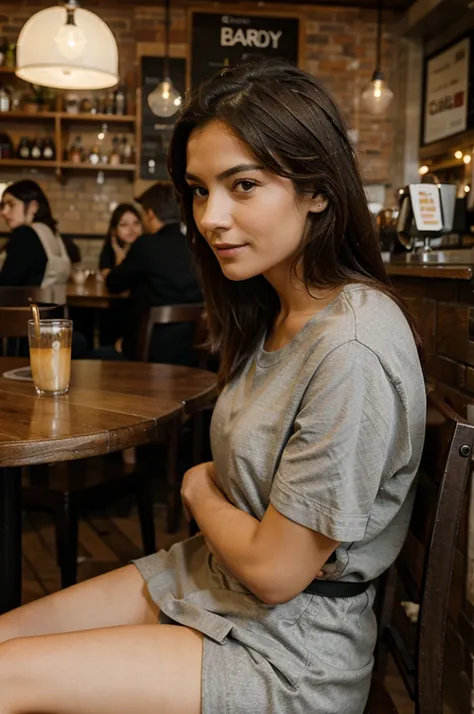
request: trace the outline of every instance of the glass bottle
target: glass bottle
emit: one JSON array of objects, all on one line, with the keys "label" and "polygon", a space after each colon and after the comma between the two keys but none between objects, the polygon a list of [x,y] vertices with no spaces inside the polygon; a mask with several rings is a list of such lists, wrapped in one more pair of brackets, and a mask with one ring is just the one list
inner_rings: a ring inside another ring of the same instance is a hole
[{"label": "glass bottle", "polygon": [[30,156],[32,160],[40,160],[42,157],[42,149],[37,139],[36,138],[31,142],[30,151]]},{"label": "glass bottle", "polygon": [[17,158],[27,160],[31,158],[31,144],[30,140],[26,137],[22,137],[18,145],[17,150]]},{"label": "glass bottle", "polygon": [[54,142],[52,138],[46,137],[43,142],[42,147],[42,160],[54,160],[56,156],[56,150]]},{"label": "glass bottle", "polygon": [[115,136],[112,141],[112,151],[110,155],[110,165],[118,165],[121,163],[121,159],[119,141],[119,137]]}]

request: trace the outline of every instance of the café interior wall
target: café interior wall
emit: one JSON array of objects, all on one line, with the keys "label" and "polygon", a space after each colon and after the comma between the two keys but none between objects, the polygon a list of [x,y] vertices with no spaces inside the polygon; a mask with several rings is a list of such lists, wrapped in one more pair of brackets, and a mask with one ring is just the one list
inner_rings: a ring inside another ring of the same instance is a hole
[{"label": "caf\u00e9 interior wall", "polygon": [[[270,14],[285,12],[301,14],[305,19],[305,60],[308,71],[320,78],[336,97],[356,140],[365,182],[370,186],[388,187],[385,195],[387,204],[393,204],[396,190],[394,164],[398,99],[396,95],[389,112],[383,117],[372,117],[361,107],[360,94],[370,80],[375,61],[376,11],[345,7],[282,5],[265,4],[264,9]],[[110,213],[117,202],[131,200],[134,194],[134,184],[125,178],[106,175],[103,185],[98,184],[94,173],[70,175],[64,185],[58,183],[52,172],[37,173],[17,169],[0,171],[0,182],[17,180],[27,175],[39,181],[49,196],[62,233],[104,235]],[[163,12],[159,4],[132,6],[106,0],[88,5],[107,22],[116,36],[119,48],[121,80],[127,84],[130,113],[135,111],[135,93],[139,72],[139,56],[145,46],[148,54],[152,47],[158,56],[163,53]],[[0,36],[6,35],[12,43],[16,40],[23,24],[33,12],[51,3],[34,0],[20,0],[16,3],[3,2],[0,8]],[[188,33],[186,9],[194,4],[173,0],[170,55],[186,58]],[[391,13],[384,13],[383,69],[389,83],[393,85],[396,74],[397,59],[393,32],[395,20]],[[240,3],[235,9],[243,12],[255,9],[255,3]],[[215,3],[210,8],[215,11],[220,5]]]}]

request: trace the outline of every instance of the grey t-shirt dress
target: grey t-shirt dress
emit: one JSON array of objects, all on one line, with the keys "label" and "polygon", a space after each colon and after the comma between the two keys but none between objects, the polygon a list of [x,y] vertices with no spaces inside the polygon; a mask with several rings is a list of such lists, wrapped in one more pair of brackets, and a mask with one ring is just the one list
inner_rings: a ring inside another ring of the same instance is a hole
[{"label": "grey t-shirt dress", "polygon": [[[375,289],[355,284],[347,286],[329,306],[314,316],[287,346],[276,352],[264,351],[263,341],[241,375],[226,387],[218,399],[211,426],[212,451],[220,488],[232,503],[261,520],[269,504],[293,521],[340,541],[336,563],[325,567],[325,579],[355,581],[374,579],[394,561],[406,535],[414,494],[414,483],[423,445],[426,405],[424,380],[412,334],[402,312],[391,299]],[[160,622],[183,624],[203,633],[202,713],[212,714],[362,714],[369,690],[376,625],[372,609],[374,588],[346,600],[302,593],[286,604],[266,606],[219,564],[199,535],[135,562],[160,610]]]}]

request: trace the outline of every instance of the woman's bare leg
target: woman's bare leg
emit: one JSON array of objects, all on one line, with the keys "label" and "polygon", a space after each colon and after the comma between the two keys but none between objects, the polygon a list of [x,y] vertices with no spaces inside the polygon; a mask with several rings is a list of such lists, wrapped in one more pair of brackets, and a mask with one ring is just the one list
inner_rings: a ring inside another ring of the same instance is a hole
[{"label": "woman's bare leg", "polygon": [[143,625],[119,627],[11,640],[0,645],[0,713],[5,714],[201,714],[202,634],[185,627],[170,625]]},{"label": "woman's bare leg", "polygon": [[133,564],[63,590],[19,608],[0,616],[0,643],[16,638],[93,629],[120,625],[157,623],[158,609],[151,599],[142,576]]}]

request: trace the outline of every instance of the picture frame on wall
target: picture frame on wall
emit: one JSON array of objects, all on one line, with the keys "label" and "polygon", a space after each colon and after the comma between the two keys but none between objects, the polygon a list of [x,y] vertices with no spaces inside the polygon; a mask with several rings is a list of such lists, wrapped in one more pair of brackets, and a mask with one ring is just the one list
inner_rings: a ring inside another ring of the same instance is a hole
[{"label": "picture frame on wall", "polygon": [[474,93],[473,89],[474,73],[474,47],[471,34],[466,34],[436,53],[426,58],[424,68],[424,77],[422,123],[422,145],[424,146],[474,128]]},{"label": "picture frame on wall", "polygon": [[305,37],[304,18],[297,14],[253,11],[245,12],[241,9],[226,6],[220,13],[215,10],[195,8],[188,11],[188,67],[187,86],[193,88],[203,80],[211,77],[220,70],[246,60],[264,56],[285,59],[297,66],[304,68],[305,54]]}]

